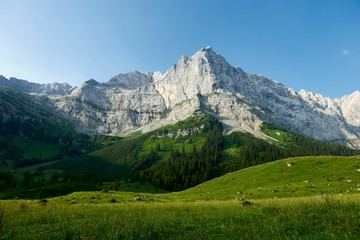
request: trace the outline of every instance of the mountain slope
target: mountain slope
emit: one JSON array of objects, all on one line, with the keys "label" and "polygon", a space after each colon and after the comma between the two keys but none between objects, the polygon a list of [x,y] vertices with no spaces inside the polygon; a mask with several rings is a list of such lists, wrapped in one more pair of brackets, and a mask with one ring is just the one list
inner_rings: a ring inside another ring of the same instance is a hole
[{"label": "mountain slope", "polygon": [[47,137],[52,138],[50,137],[56,138],[61,142],[60,137],[61,139],[63,133],[70,132],[75,133],[71,126],[71,122],[60,117],[55,107],[43,98],[38,98],[7,87],[0,87],[0,101],[1,103],[0,108],[1,124],[0,133],[6,136],[6,135],[18,137],[25,137],[33,140],[48,141]]},{"label": "mountain slope", "polygon": [[2,170],[12,170],[41,163],[56,161],[71,155],[81,153],[87,145],[87,136],[78,133],[73,129],[72,122],[65,120],[53,105],[49,103],[42,98],[38,98],[7,87],[0,87],[0,157]]}]

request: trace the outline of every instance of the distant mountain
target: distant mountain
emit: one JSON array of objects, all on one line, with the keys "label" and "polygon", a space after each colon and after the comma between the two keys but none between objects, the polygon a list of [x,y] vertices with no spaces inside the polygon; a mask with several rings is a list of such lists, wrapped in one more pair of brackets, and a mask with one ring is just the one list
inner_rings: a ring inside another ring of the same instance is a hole
[{"label": "distant mountain", "polygon": [[17,90],[29,93],[34,93],[46,95],[62,95],[62,96],[70,94],[74,88],[75,87],[73,87],[67,83],[59,83],[41,84],[29,82],[28,81],[15,78],[12,78],[8,79],[1,75],[0,76],[0,84],[1,86],[5,86],[13,88]]},{"label": "distant mountain", "polygon": [[[26,84],[20,85],[29,92],[47,95],[52,103],[63,112],[70,122],[77,118],[76,130],[92,134],[126,134],[140,130],[145,132],[186,119],[201,112],[212,115],[221,121],[226,132],[237,130],[248,132],[259,138],[269,138],[259,130],[263,122],[270,122],[319,140],[340,143],[356,148],[360,148],[360,91],[339,99],[332,99],[303,90],[298,92],[264,76],[245,73],[241,68],[232,66],[220,55],[214,52],[211,48],[207,47],[200,50],[191,57],[182,56],[177,64],[173,65],[166,73],[141,73],[136,71],[117,75],[104,84],[93,80],[86,81],[80,86],[74,89],[65,84],[63,88],[46,85],[30,85],[26,88]],[[6,80],[8,85],[16,80]],[[48,89],[60,89],[56,92]],[[5,80],[0,80],[2,86]]]}]

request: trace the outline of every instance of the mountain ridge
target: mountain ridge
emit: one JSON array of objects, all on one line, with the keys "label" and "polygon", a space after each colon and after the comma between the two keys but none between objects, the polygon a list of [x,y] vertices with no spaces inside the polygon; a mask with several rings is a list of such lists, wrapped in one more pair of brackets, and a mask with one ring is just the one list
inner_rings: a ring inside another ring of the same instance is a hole
[{"label": "mountain ridge", "polygon": [[2,75],[0,75],[0,85],[3,86],[14,88],[14,89],[28,93],[33,93],[45,95],[67,95],[71,93],[74,88],[69,84],[65,82],[63,83],[59,83],[55,82],[53,83],[43,84],[35,83],[24,80],[11,77],[8,79],[6,78]]},{"label": "mountain ridge", "polygon": [[156,72],[141,73],[137,71],[116,75],[107,82],[103,83],[90,80],[75,88],[66,88],[63,93],[55,95],[50,91],[34,92],[36,94],[44,94],[48,96],[53,104],[67,116],[74,118],[83,123],[76,131],[92,134],[108,134],[123,135],[140,129],[145,132],[185,119],[197,113],[198,111],[213,115],[223,123],[227,132],[238,130],[249,132],[259,137],[264,137],[260,130],[261,124],[265,121],[277,124],[319,140],[341,143],[356,148],[360,148],[360,103],[360,91],[338,99],[333,99],[302,90],[298,92],[262,75],[245,73],[241,68],[232,66],[219,54],[214,52],[210,46],[200,50],[191,57],[182,56],[179,61],[163,74]]}]

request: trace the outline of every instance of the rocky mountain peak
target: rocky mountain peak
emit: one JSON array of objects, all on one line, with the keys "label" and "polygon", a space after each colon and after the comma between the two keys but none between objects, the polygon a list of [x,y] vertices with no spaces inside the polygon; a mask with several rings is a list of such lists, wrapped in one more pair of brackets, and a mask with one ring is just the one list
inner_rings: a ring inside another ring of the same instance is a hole
[{"label": "rocky mountain peak", "polygon": [[115,87],[126,89],[135,89],[144,85],[154,82],[153,73],[150,72],[146,73],[142,73],[138,71],[134,70],[125,74],[119,74],[111,78],[106,84],[110,86]]},{"label": "rocky mountain peak", "polygon": [[352,93],[353,94],[343,96],[340,100],[342,102],[346,102],[350,100],[359,99],[360,99],[360,91],[356,91]]},{"label": "rocky mountain peak", "polygon": [[93,85],[98,85],[99,83],[99,82],[93,79],[90,79],[86,81],[85,80],[84,84]]},{"label": "rocky mountain peak", "polygon": [[166,105],[169,109],[179,102],[193,99],[197,94],[204,95],[210,94],[213,91],[217,81],[216,77],[213,72],[214,69],[221,68],[221,65],[228,65],[224,58],[217,54],[209,47],[207,48],[203,48],[190,57],[184,56],[181,57],[177,64],[175,64],[163,75],[156,80],[156,88],[157,90],[165,100]]},{"label": "rocky mountain peak", "polygon": [[221,55],[217,53],[210,47],[212,46],[208,46],[205,48],[201,48],[197,53],[193,54],[195,55],[199,54],[198,55],[202,54],[207,56],[208,57],[214,57],[219,56]]},{"label": "rocky mountain peak", "polygon": [[219,54],[213,51],[213,49],[209,46],[205,48],[203,48],[196,53],[191,57],[193,60],[199,58],[203,59],[204,60],[211,65],[213,66],[211,67],[216,67],[216,65],[224,65],[228,66],[229,65],[225,59]]}]

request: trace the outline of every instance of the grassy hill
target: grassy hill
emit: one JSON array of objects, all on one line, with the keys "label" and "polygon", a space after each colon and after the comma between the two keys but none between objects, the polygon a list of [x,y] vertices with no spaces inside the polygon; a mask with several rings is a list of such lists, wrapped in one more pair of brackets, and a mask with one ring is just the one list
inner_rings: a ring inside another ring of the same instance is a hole
[{"label": "grassy hill", "polygon": [[[248,199],[271,198],[313,196],[317,196],[327,194],[346,194],[359,193],[360,188],[358,185],[360,182],[360,157],[339,157],[319,156],[317,157],[301,157],[281,160],[252,167],[237,171],[209,181],[192,188],[179,193],[173,193],[178,197],[186,199],[191,199],[204,200],[208,199],[215,200],[224,200],[238,197]],[[288,163],[294,164],[291,167],[287,166]]]},{"label": "grassy hill", "polygon": [[[44,201],[6,200],[0,201],[0,217],[2,208],[4,212],[1,219],[4,223],[0,229],[0,236],[7,238],[22,239],[172,239],[359,239],[360,235],[359,221],[360,215],[360,197],[357,184],[360,180],[360,158],[356,157],[304,157],[281,160],[241,170],[206,182],[195,187],[176,193],[150,194],[112,191],[108,192],[76,192],[65,196],[48,199]],[[251,201],[249,205],[240,206],[241,198]],[[136,197],[144,197],[141,201],[135,200]],[[290,167],[286,163],[293,163]]]},{"label": "grassy hill", "polygon": [[[147,195],[146,202],[151,199],[162,202],[185,201],[208,201],[210,200],[223,201],[235,199],[260,199],[316,196],[321,197],[324,195],[344,195],[360,193],[360,170],[360,157],[337,157],[319,156],[317,157],[302,157],[280,160],[273,162],[247,168],[216,178],[184,191],[161,194],[148,193],[139,196]],[[93,202],[102,203],[106,203],[111,199],[116,199],[117,201],[134,202],[134,193],[126,192],[109,191],[108,193],[98,192],[77,192],[64,196],[50,199],[50,202],[63,203],[75,202],[78,203],[88,203]],[[294,164],[288,168],[287,163]],[[98,197],[91,200],[92,196]]]}]

